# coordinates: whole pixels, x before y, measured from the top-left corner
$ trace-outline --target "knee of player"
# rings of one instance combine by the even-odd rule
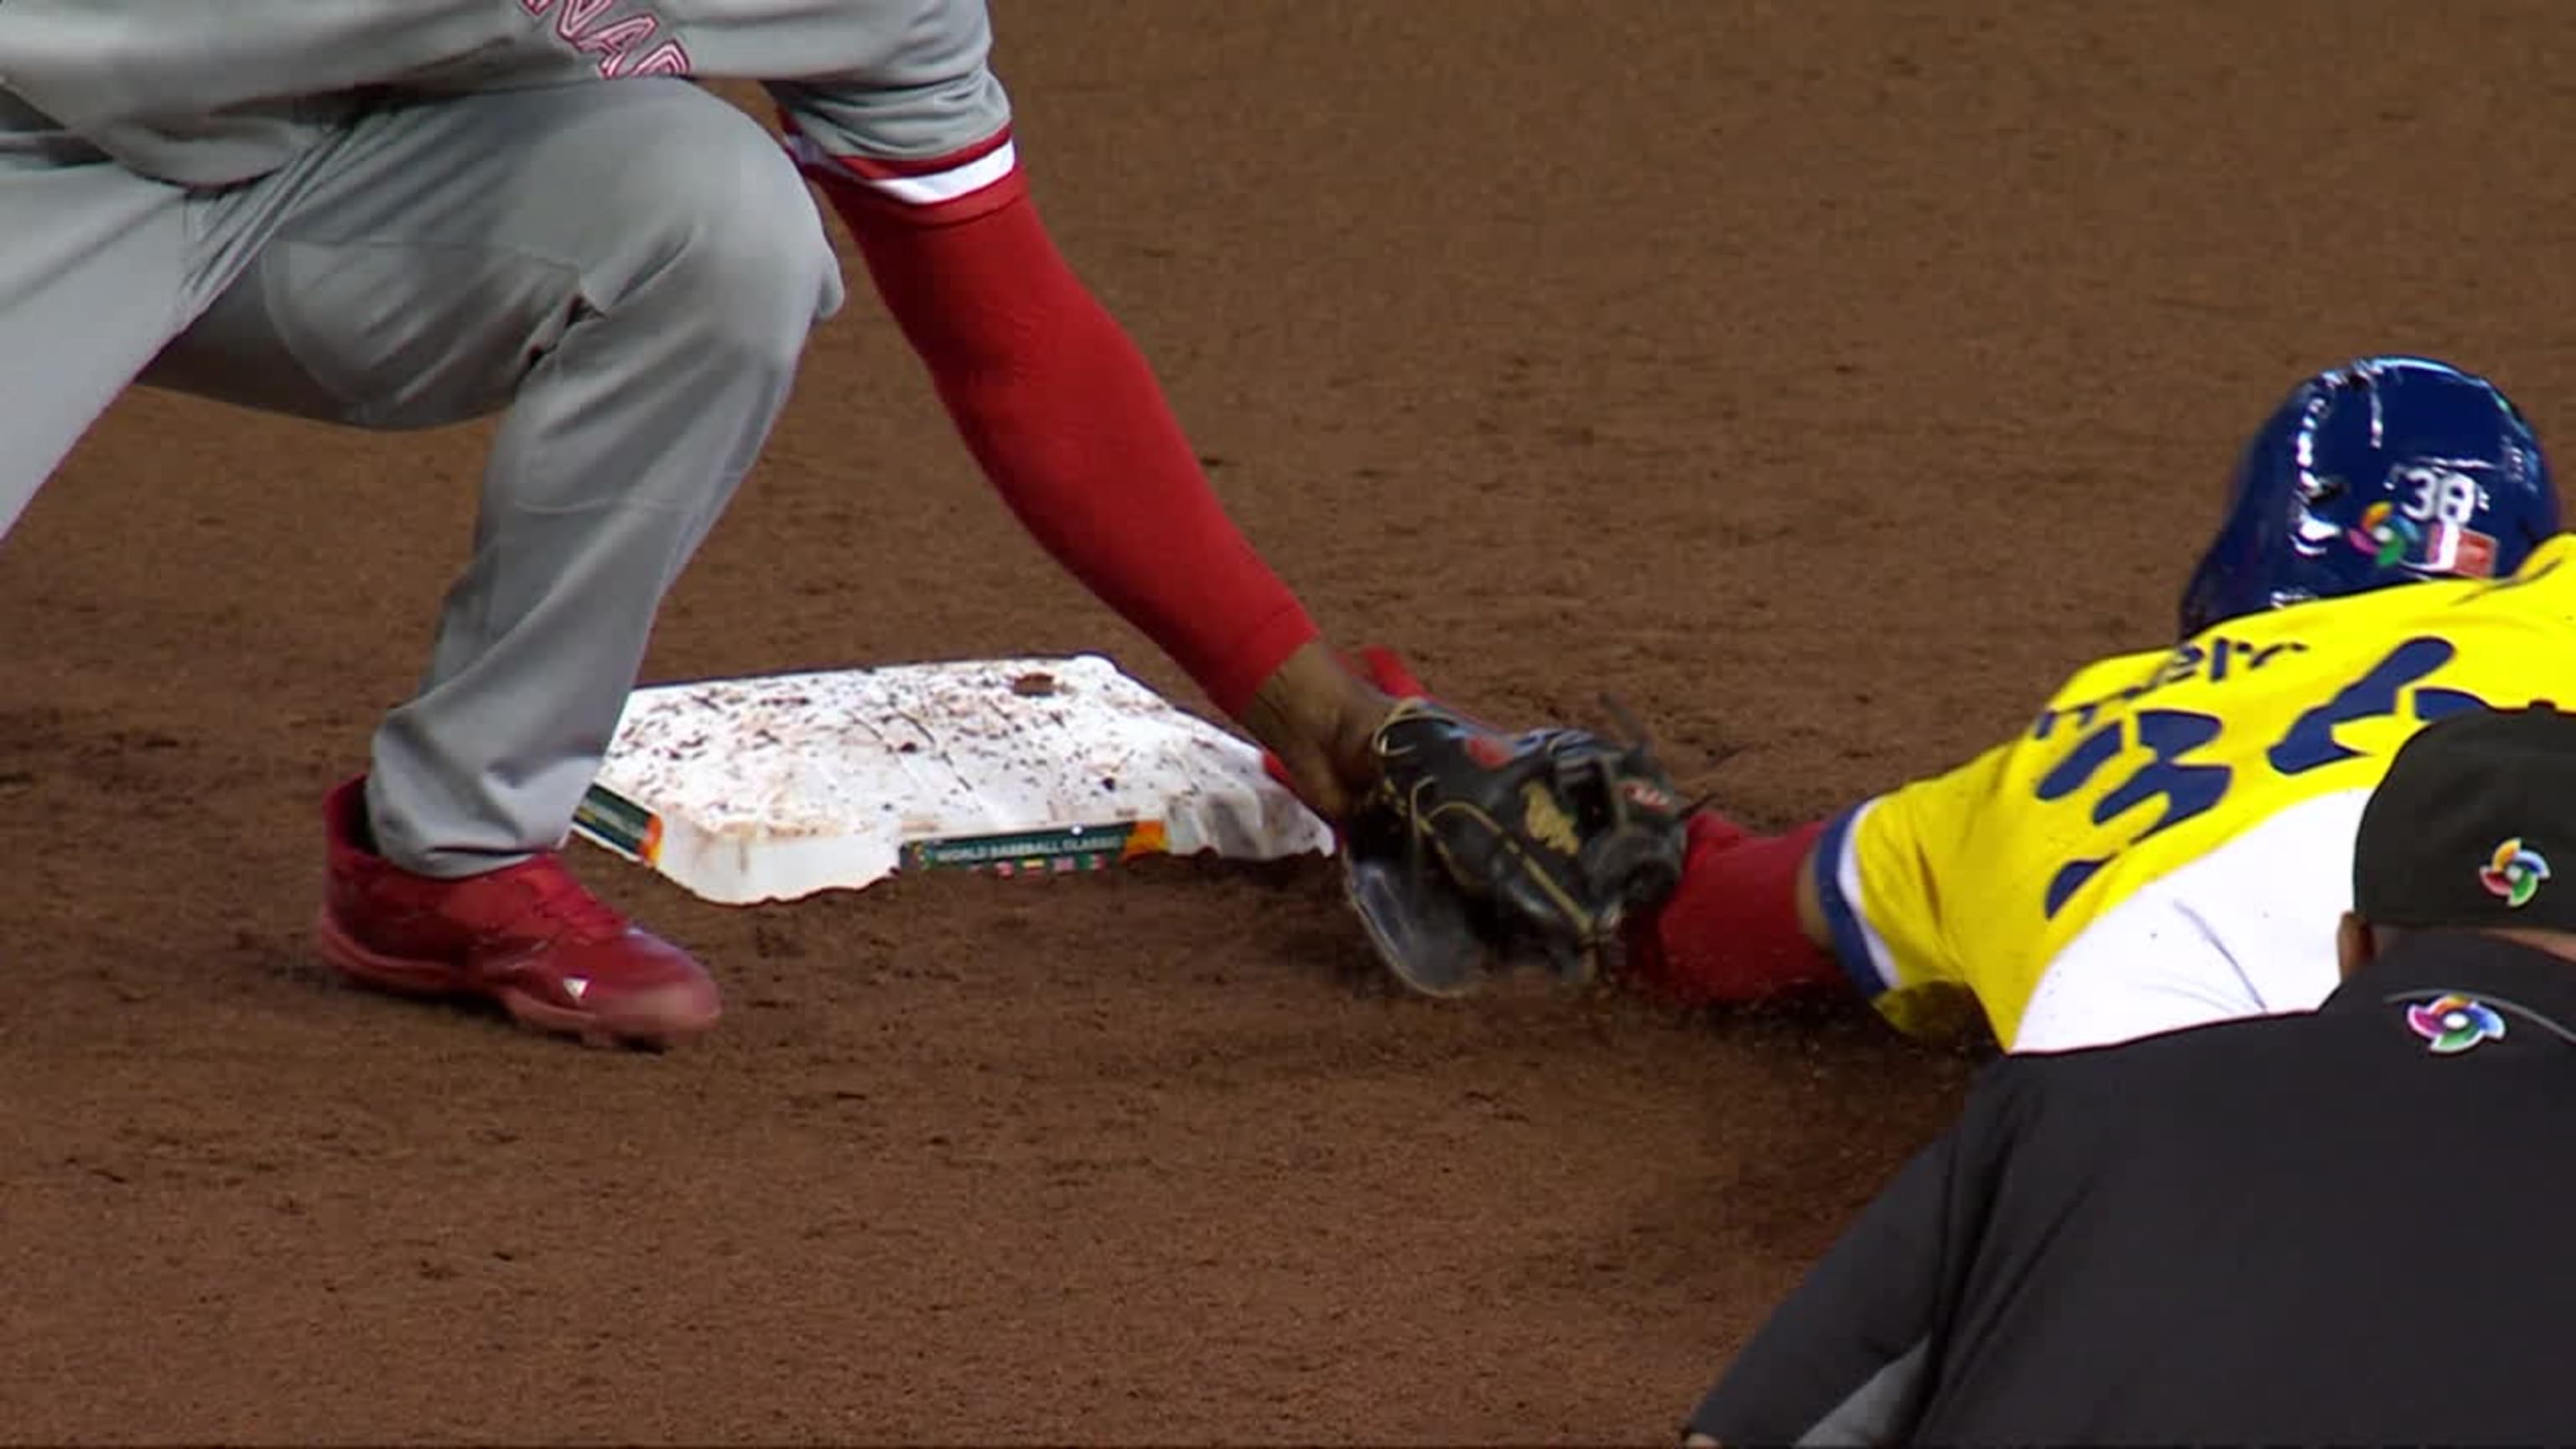
[[[655,190],[650,224],[658,233],[660,264],[650,282],[687,332],[702,345],[793,359],[813,324],[837,309],[844,297],[840,271],[812,194],[795,166],[768,135],[746,119],[740,127],[704,128],[675,143],[658,170],[664,184]]]

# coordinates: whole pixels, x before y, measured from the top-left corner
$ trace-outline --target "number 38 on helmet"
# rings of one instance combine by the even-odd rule
[[[2430,358],[2378,355],[2319,373],[2295,388],[2246,446],[2223,524],[2186,585],[2179,615],[2184,638],[2248,613],[2432,578],[2508,576],[2560,526],[2559,504],[2539,440],[2512,401],[2485,379]]]

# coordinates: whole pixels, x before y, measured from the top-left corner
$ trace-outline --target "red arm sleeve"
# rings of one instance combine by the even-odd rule
[[[1630,962],[1646,980],[1682,1005],[1752,1002],[1793,990],[1830,984],[1845,979],[1830,955],[1809,940],[1798,920],[1797,877],[1825,825],[1818,820],[1778,836],[1758,836],[1710,811],[1691,817],[1682,883],[1657,911],[1635,921],[1624,935]]]
[[[1043,224],[1016,165],[966,196],[939,197],[844,161],[852,174],[823,176],[824,190],[853,233],[881,298],[922,361],[971,454],[1025,527],[1075,577],[1163,649],[1228,715],[1239,716],[1258,685],[1319,632],[1301,604],[1225,514],[1140,350],[1070,269]],[[957,176],[979,163],[946,158],[920,170]]]

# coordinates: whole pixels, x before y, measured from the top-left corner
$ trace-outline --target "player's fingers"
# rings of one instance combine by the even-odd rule
[[[1353,658],[1363,676],[1379,690],[1396,697],[1426,696],[1428,691],[1406,662],[1392,649],[1382,646],[1365,646],[1354,651]]]
[[[1351,801],[1337,771],[1321,751],[1312,748],[1265,752],[1264,770],[1299,797],[1309,808],[1325,820],[1338,823],[1347,815]]]

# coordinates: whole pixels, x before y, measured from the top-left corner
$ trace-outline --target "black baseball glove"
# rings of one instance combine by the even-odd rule
[[[1687,807],[1631,722],[1622,719],[1627,743],[1565,727],[1504,735],[1426,699],[1405,699],[1378,731],[1373,742],[1383,777],[1345,824],[1343,847],[1348,896],[1389,969],[1412,990],[1442,998],[1465,995],[1533,958],[1568,983],[1588,983],[1616,953],[1620,925],[1631,913],[1662,902],[1680,880]]]

